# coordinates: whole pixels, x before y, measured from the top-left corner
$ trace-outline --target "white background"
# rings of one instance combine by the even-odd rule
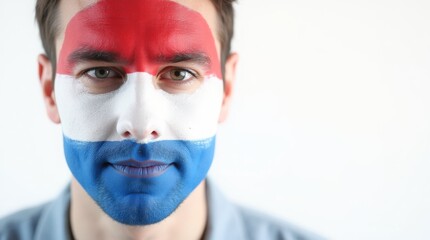
[[[241,55],[236,91],[230,118],[220,129],[216,159],[210,175],[229,197],[245,205],[254,207],[334,239],[360,240],[364,239],[417,240],[430,239],[430,76],[430,0],[293,0],[289,1],[267,0],[242,0],[238,7],[237,29],[234,47]],[[36,58],[41,49],[33,17],[34,0],[11,1],[1,0],[0,7],[0,216],[51,199],[67,184],[70,175],[63,158],[60,127],[52,124],[46,116],[38,84]]]

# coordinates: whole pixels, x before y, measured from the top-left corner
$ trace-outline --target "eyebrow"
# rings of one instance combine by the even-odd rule
[[[107,51],[103,51],[92,49],[88,47],[83,47],[71,53],[68,58],[68,64],[71,66],[75,65],[76,63],[89,61],[110,62],[128,62],[121,58],[118,53],[114,52]],[[207,54],[200,52],[184,52],[182,53],[177,53],[170,55],[164,55],[160,54],[155,58],[156,62],[161,63],[170,63],[189,62],[193,62],[203,66],[210,69],[211,63],[211,59]]]
[[[90,61],[111,62],[124,62],[124,60],[120,58],[118,53],[106,51],[101,51],[93,49],[87,47],[83,47],[71,53],[68,58],[68,64],[73,65],[80,62]]]
[[[211,64],[211,60],[209,56],[207,54],[200,52],[186,52],[182,53],[176,53],[171,55],[165,56],[167,55],[160,55],[156,58],[157,62],[162,63],[170,63],[189,62],[193,62],[201,65],[207,68],[210,68]]]

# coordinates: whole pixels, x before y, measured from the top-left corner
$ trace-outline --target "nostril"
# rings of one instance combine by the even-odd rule
[[[132,134],[128,131],[126,131],[121,135],[125,138],[129,138],[131,135]]]
[[[152,139],[155,139],[159,137],[159,135],[156,131],[152,131],[151,134]]]

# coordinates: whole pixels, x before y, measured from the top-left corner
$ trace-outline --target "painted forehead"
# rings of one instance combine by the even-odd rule
[[[167,0],[102,0],[79,12],[71,19],[66,28],[64,41],[60,54],[57,72],[63,74],[71,74],[74,64],[78,61],[82,60],[120,61],[125,63],[127,72],[147,72],[155,76],[160,64],[170,62],[178,62],[196,58],[207,65],[207,74],[213,74],[221,79],[221,69],[214,39],[210,27],[202,16],[197,12],[175,2]]]

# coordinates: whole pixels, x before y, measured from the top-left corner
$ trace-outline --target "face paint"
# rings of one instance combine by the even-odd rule
[[[55,87],[56,98],[63,127],[65,156],[72,173],[85,190],[109,216],[122,223],[132,225],[143,225],[159,222],[171,214],[205,177],[213,159],[216,129],[223,96],[223,87],[218,56],[211,30],[202,16],[198,13],[174,2],[162,0],[139,1],[135,0],[103,0],[75,14],[67,26],[63,44],[60,52]]]

